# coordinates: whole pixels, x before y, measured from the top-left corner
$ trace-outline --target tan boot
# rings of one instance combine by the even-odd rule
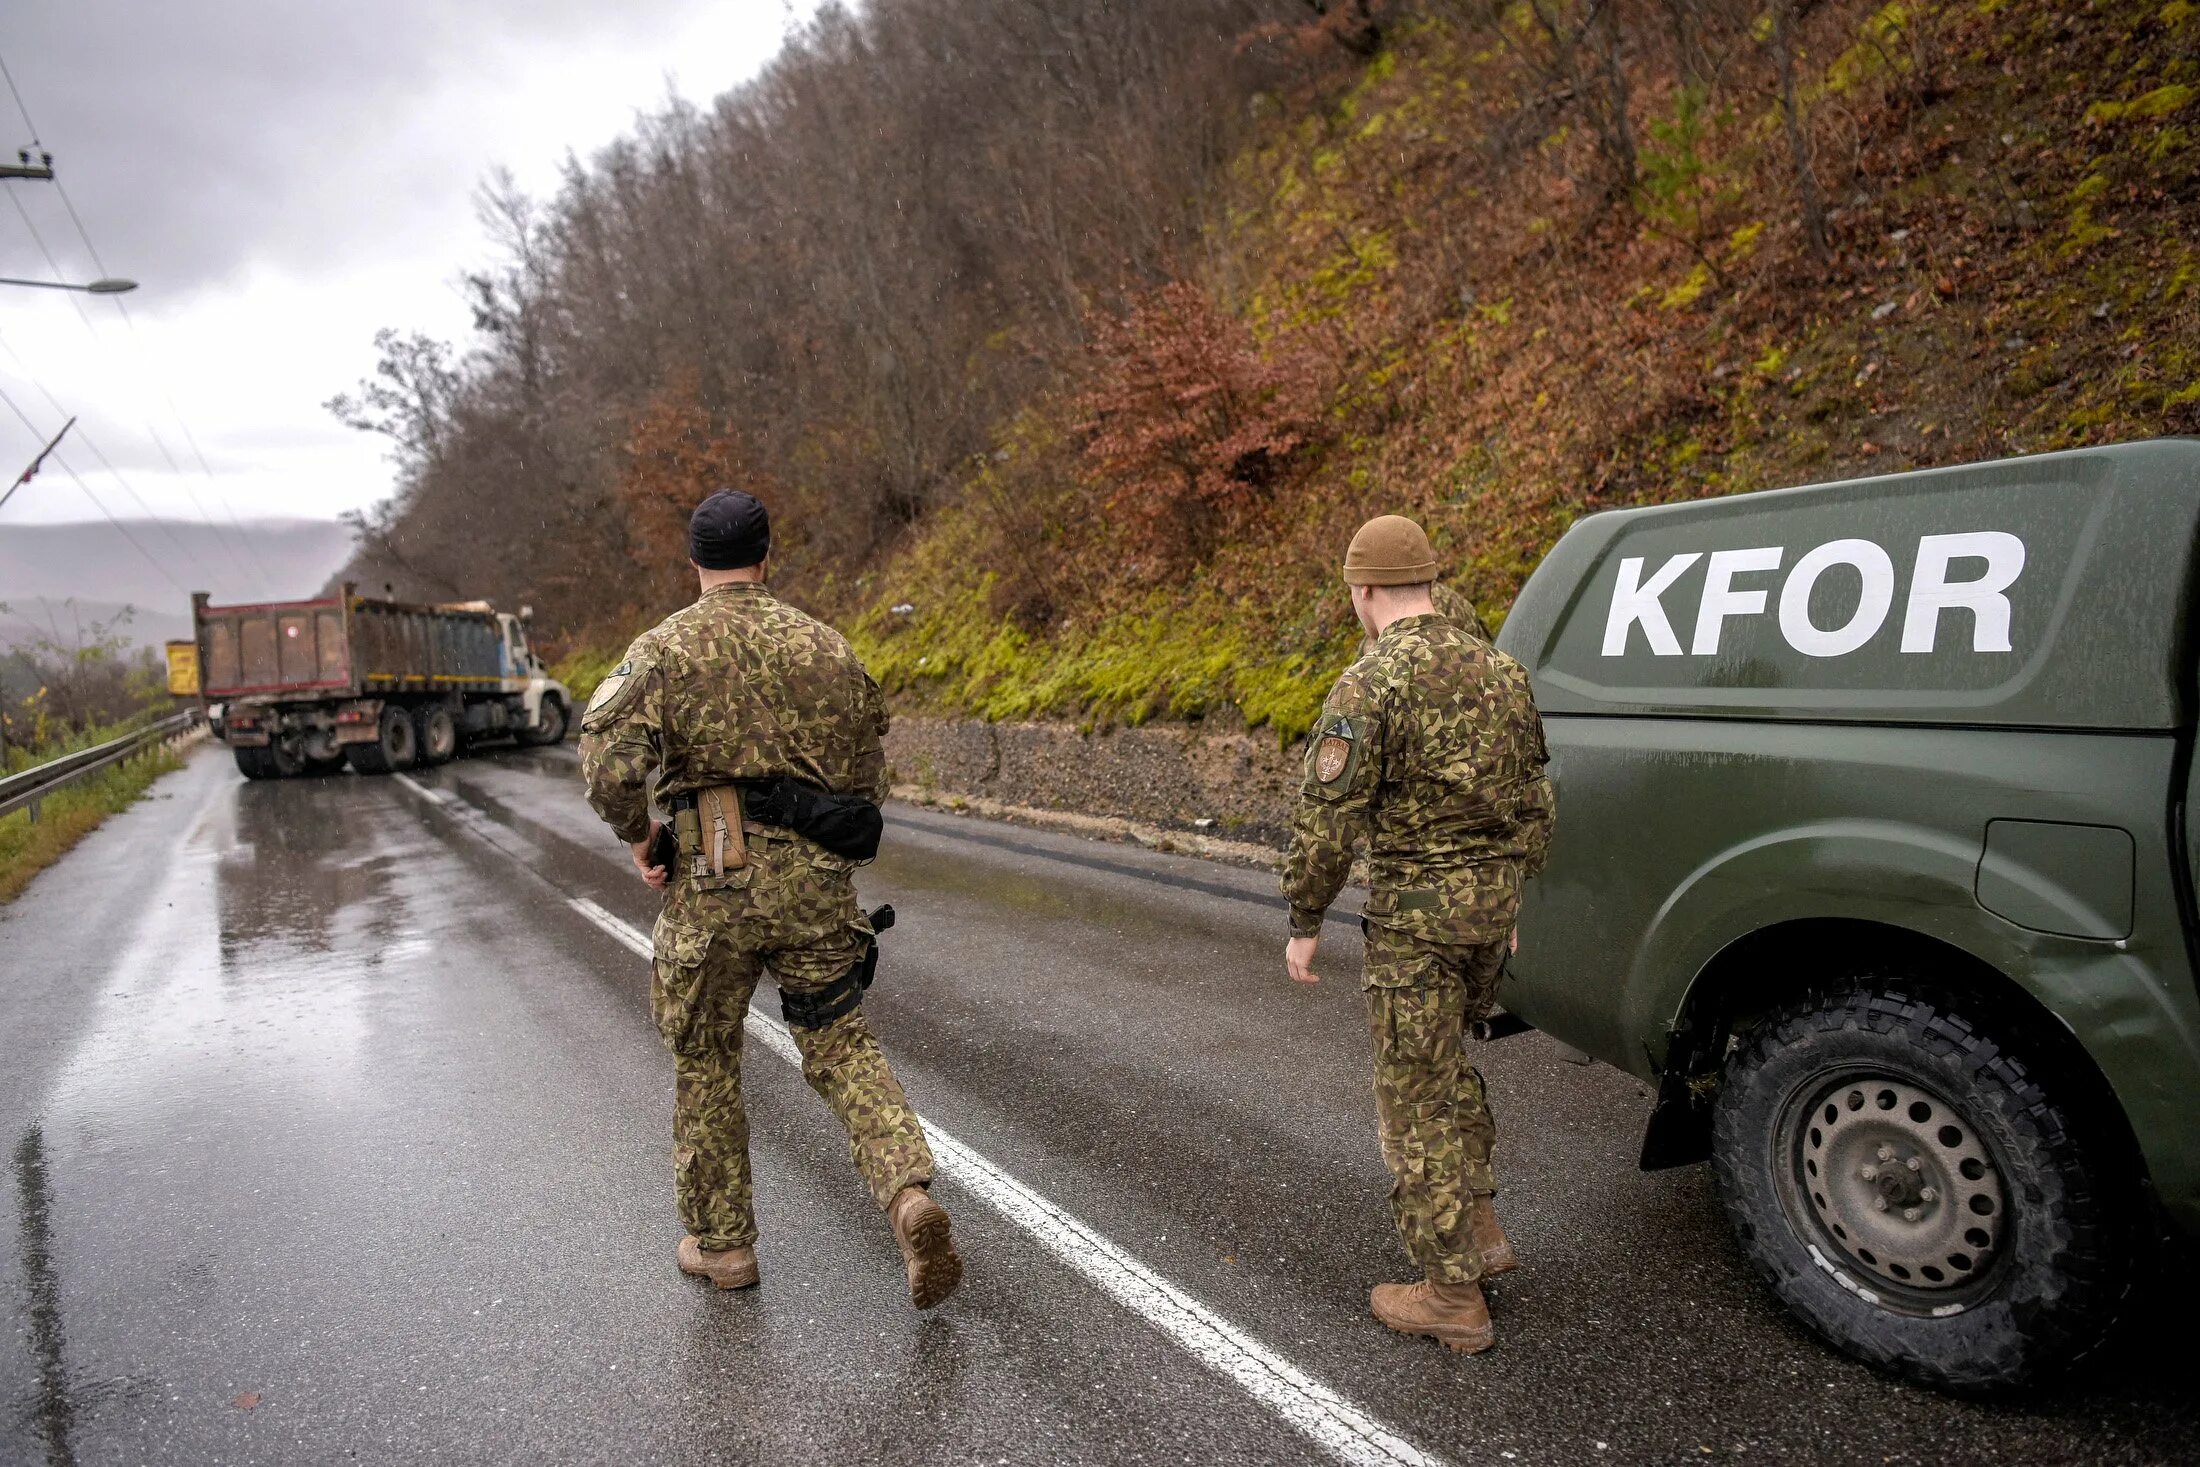
[[[902,1188],[888,1208],[888,1219],[904,1256],[907,1281],[912,1303],[920,1310],[931,1309],[949,1297],[961,1282],[963,1267],[951,1237],[948,1213],[920,1186]]]
[[[1517,1253],[1497,1220],[1491,1196],[1477,1195],[1473,1200],[1468,1219],[1472,1243],[1481,1256],[1484,1280],[1512,1271],[1519,1266]]]
[[[696,1237],[690,1235],[682,1239],[677,1251],[678,1266],[683,1272],[708,1279],[720,1290],[731,1290],[754,1286],[759,1282],[760,1275],[753,1247],[741,1247],[725,1250],[704,1250]]]
[[[1453,1284],[1427,1279],[1409,1284],[1381,1284],[1372,1289],[1370,1300],[1372,1313],[1390,1329],[1404,1334],[1429,1336],[1456,1352],[1477,1353],[1492,1347],[1495,1332],[1479,1285],[1475,1283]]]

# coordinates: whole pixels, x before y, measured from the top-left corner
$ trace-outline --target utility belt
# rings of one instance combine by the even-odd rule
[[[832,854],[856,862],[875,858],[883,831],[883,817],[876,803],[858,796],[841,795],[784,775],[680,792],[667,802],[682,854],[706,857],[715,875],[747,863],[742,820],[783,828],[814,842]]]

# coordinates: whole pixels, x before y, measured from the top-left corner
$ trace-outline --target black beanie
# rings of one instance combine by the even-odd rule
[[[715,491],[694,510],[690,522],[690,556],[697,565],[710,570],[730,570],[756,565],[766,559],[770,546],[769,518],[764,505],[752,495],[731,488]]]

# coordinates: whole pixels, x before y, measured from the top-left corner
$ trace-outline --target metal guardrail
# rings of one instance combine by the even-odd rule
[[[167,716],[131,733],[99,745],[56,758],[0,780],[0,817],[28,807],[35,822],[38,803],[61,789],[140,752],[155,743],[189,730],[200,719],[196,709]]]

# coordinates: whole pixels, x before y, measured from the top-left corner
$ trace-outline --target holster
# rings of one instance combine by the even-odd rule
[[[823,1028],[857,1007],[874,980],[878,953],[876,935],[893,927],[896,913],[891,905],[883,905],[867,914],[873,931],[860,958],[839,978],[819,989],[804,993],[781,992],[782,1014],[789,1027],[811,1030]]]

